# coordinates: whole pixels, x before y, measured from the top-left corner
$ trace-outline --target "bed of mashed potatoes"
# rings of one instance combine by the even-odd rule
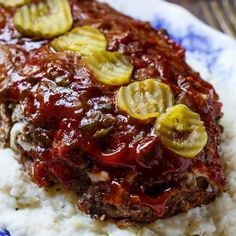
[[[19,162],[19,158],[10,149],[0,150],[0,228],[8,230],[12,236],[88,236],[94,235],[99,236],[105,235],[116,236],[132,236],[136,235],[141,236],[209,236],[231,236],[236,235],[236,124],[235,120],[236,116],[236,95],[235,90],[236,84],[236,80],[231,82],[225,87],[214,79],[209,80],[215,87],[224,105],[223,109],[224,115],[221,122],[224,127],[222,150],[224,158],[224,166],[229,185],[229,191],[223,194],[213,203],[208,206],[203,206],[199,208],[193,209],[186,213],[167,219],[157,221],[142,227],[131,227],[121,230],[113,222],[101,222],[93,220],[87,215],[79,211],[76,206],[76,196],[68,192],[58,185],[53,189],[42,189],[32,182],[30,178],[23,170]],[[204,68],[196,68],[200,71],[204,71]]]

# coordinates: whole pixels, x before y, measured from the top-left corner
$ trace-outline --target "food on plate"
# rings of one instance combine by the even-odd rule
[[[172,151],[180,156],[188,158],[192,158],[198,155],[206,144],[207,142],[207,133],[206,133],[203,121],[200,120],[199,114],[192,112],[186,105],[180,104],[173,107],[167,109],[166,113],[162,115],[159,119],[157,119],[156,125],[156,129],[162,143],[164,145]]]
[[[150,222],[160,218],[165,218],[201,205],[211,203],[220,192],[226,191],[227,187],[222,167],[222,159],[219,148],[221,132],[221,128],[218,122],[222,115],[220,102],[214,88],[200,77],[185,61],[185,50],[170,39],[166,31],[153,29],[151,25],[125,16],[106,5],[92,0],[48,0],[46,1],[33,1],[19,8],[1,8],[1,14],[7,15],[0,29],[0,51],[1,55],[0,66],[1,141],[5,146],[9,146],[22,156],[21,161],[25,169],[39,186],[49,188],[59,183],[77,194],[79,209],[95,218],[106,219],[116,219],[122,225],[132,222]]]
[[[106,85],[115,86],[117,86],[129,83],[132,74],[133,68],[132,64],[130,63],[122,53],[118,52],[110,52],[105,51],[101,52],[95,52],[84,60],[85,65],[92,71],[95,76],[97,80]]]
[[[55,39],[52,43],[52,47],[57,51],[65,51],[67,50],[76,52],[82,56],[87,56],[92,54],[96,52],[97,51],[106,51],[107,45],[107,41],[104,35],[97,29],[90,26],[81,26],[83,27],[79,27],[75,28],[65,36],[64,35]]]
[[[15,7],[20,6],[26,4],[30,2],[30,0],[0,0],[0,6],[1,4],[5,7]]]
[[[71,28],[73,21],[70,6],[67,0],[48,0],[44,1],[40,1],[35,3],[27,4],[16,10],[14,17],[14,23],[17,30],[23,35],[28,36],[32,36],[42,38],[51,38],[65,33]]]
[[[168,85],[160,82],[156,79],[147,79],[145,80],[131,83],[130,85],[120,88],[117,94],[117,106],[121,111],[125,111],[128,115],[137,119],[143,120],[147,120],[150,118],[156,118],[160,116],[160,113],[164,113],[168,107],[174,106],[174,98],[173,93]]]

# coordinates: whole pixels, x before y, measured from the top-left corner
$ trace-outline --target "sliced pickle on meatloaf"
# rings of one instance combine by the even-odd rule
[[[65,51],[67,50],[75,52],[82,56],[87,56],[99,51],[105,51],[107,47],[107,41],[105,37],[98,29],[88,26],[81,26],[83,27],[79,27],[75,28],[66,35],[60,37],[56,39],[52,42],[52,47],[57,51]]]
[[[71,28],[72,24],[72,20],[71,9],[69,4],[67,0],[47,0],[45,1],[41,1],[34,3],[34,2],[28,5],[23,6],[16,11],[14,18],[14,23],[17,30],[24,36],[33,36],[41,38],[51,38],[65,33]]]
[[[168,109],[165,114],[161,115],[156,124],[156,129],[162,143],[169,149],[179,155],[188,158],[193,158],[202,151],[207,142],[207,133],[206,133],[203,121],[201,121],[199,114],[193,112],[185,105],[180,104]]]
[[[21,155],[26,170],[39,186],[48,188],[58,183],[77,194],[79,209],[97,219],[112,219],[117,221],[120,227],[132,222],[140,223],[149,222],[162,218],[166,218],[213,201],[220,193],[228,189],[223,171],[220,147],[221,128],[218,122],[222,116],[220,103],[214,88],[186,63],[184,49],[172,40],[163,29],[154,29],[150,24],[135,20],[114,10],[107,5],[93,0],[48,0],[42,1],[32,0],[29,4],[19,8],[7,8],[2,5],[0,11],[4,19],[0,32],[0,121],[0,143],[11,147]]]
[[[30,2],[32,0],[0,0],[0,6],[1,4],[5,7],[18,7],[26,4]]]
[[[117,86],[129,83],[132,74],[133,68],[132,64],[128,61],[124,55],[119,52],[112,52],[104,51],[102,52],[95,52],[93,55],[89,56],[85,59],[85,63],[88,68],[94,73],[96,79],[100,82],[106,85],[115,86]]]
[[[120,88],[117,95],[117,105],[120,110],[125,112],[132,117],[141,120],[147,120],[150,118],[155,118],[159,117],[161,113],[165,112],[167,108],[174,105],[174,98],[173,93],[168,85],[157,81],[156,79],[147,79],[147,80],[131,83],[130,85]]]

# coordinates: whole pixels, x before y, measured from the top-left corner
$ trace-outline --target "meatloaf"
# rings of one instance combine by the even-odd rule
[[[220,137],[222,129],[218,123],[222,115],[221,106],[214,88],[186,63],[184,49],[172,40],[164,29],[155,29],[148,23],[135,20],[116,11],[107,5],[93,0],[77,0],[61,1],[69,4],[69,12],[72,17],[62,29],[48,32],[32,28],[38,23],[28,17],[30,31],[16,16],[23,8],[30,12],[31,6],[46,6],[51,2],[57,4],[60,0],[48,0],[44,1],[18,1],[22,4],[10,6],[3,3],[0,10],[0,139],[3,146],[9,146],[21,155],[22,165],[40,187],[49,188],[56,184],[61,184],[77,194],[79,209],[97,219],[115,219],[123,225],[128,222],[144,223],[171,216],[198,206],[212,202],[220,192],[226,191],[227,187],[222,167],[222,159],[220,151]],[[73,48],[76,43],[77,37],[72,42],[68,32],[74,29],[84,29],[99,36],[92,39],[107,43],[94,43],[95,47],[106,47],[98,52],[85,47],[90,41],[83,40],[78,50]],[[187,120],[185,112],[198,121],[190,127],[201,126],[198,130],[185,130],[185,125],[165,128],[170,130],[161,129],[164,120],[174,114],[178,123],[181,115],[183,123]],[[105,55],[111,55],[115,55],[119,63],[109,67],[102,76],[91,66],[91,61]],[[131,91],[133,86],[133,92],[143,86],[144,91],[138,98],[122,96],[127,105],[119,105],[119,93]],[[158,95],[158,90],[166,92],[171,99],[160,108],[160,99],[154,96],[154,91]],[[111,80],[115,75],[121,79],[124,68],[118,73],[120,62],[129,71],[122,80]],[[198,132],[203,135],[201,147],[194,145]],[[65,35],[66,46],[54,44]],[[43,10],[39,14],[38,21],[43,21]],[[50,6],[46,16],[50,25]],[[145,83],[150,84],[151,91],[147,92]],[[173,110],[177,105],[180,110]]]

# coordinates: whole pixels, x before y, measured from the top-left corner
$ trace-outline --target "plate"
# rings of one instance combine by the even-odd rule
[[[106,2],[118,10],[137,19],[138,19],[150,22],[155,28],[162,28],[166,29],[172,38],[186,49],[186,54],[187,60],[194,63],[196,69],[203,65],[207,70],[201,70],[202,75],[204,78],[212,74],[215,80],[217,80],[217,90],[223,87],[226,89],[236,85],[236,68],[235,64],[236,48],[236,41],[233,39],[211,28],[203,23],[183,8],[173,4],[160,0],[104,0],[101,2]],[[5,225],[0,225],[0,236],[7,236],[11,235],[5,230]],[[123,231],[122,236],[131,235],[127,232]],[[236,103],[233,104],[233,110],[236,111]]]
[[[0,232],[0,236],[9,236],[10,235],[9,232],[5,231],[6,230],[1,230]]]

